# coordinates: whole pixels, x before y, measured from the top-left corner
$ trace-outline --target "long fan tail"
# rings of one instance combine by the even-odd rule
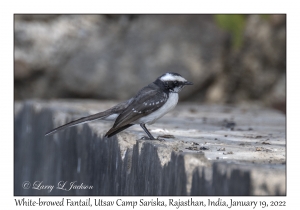
[[[55,128],[44,135],[47,136],[51,135],[57,132],[65,129],[71,127],[81,124],[82,124],[95,120],[103,118],[107,116],[107,113],[105,112],[101,112],[99,113],[85,117],[81,118],[76,120],[63,125],[56,128]]]

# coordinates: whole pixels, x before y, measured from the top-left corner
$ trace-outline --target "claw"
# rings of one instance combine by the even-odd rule
[[[156,138],[152,139],[147,136],[143,136],[142,138],[141,136],[141,140],[160,140],[158,139],[154,139]]]

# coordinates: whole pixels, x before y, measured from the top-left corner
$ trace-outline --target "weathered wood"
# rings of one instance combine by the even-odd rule
[[[154,136],[161,136],[161,141],[140,140],[145,134],[139,126],[133,126],[111,138],[103,137],[112,124],[108,122],[98,121],[68,129],[48,137],[44,137],[45,133],[53,128],[78,118],[104,110],[115,103],[111,102],[58,100],[60,101],[30,101],[15,104],[14,181],[14,195],[21,195],[282,195],[286,195],[285,162],[285,116],[275,111],[252,107],[213,106],[190,104],[181,104],[155,124],[148,126]],[[82,184],[94,187],[90,189],[73,189],[69,191],[58,189],[48,190],[24,189],[22,185],[27,180],[33,185],[35,181],[40,181],[44,185],[53,185],[55,189],[60,181],[67,181],[66,189],[71,182],[76,181],[76,185]]]

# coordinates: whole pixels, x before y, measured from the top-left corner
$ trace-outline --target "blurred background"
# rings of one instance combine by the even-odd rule
[[[164,73],[170,71],[179,73],[187,79],[192,81],[194,85],[182,91],[180,100],[201,103],[236,104],[247,103],[260,105],[277,109],[285,113],[286,103],[286,15],[277,14],[259,15],[221,15],[14,15],[14,94],[15,100],[69,98],[81,98],[113,100],[125,100],[136,94],[139,89],[155,80],[159,76]]]

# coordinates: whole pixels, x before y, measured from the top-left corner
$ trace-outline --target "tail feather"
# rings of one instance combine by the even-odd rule
[[[114,120],[114,117],[118,116],[123,110],[127,108],[130,103],[132,102],[133,98],[129,99],[129,100],[122,102],[107,110],[96,114],[81,118],[56,128],[52,130],[45,134],[45,136],[51,135],[57,132],[65,129],[70,127],[85,123],[96,120],[100,119],[113,120]],[[122,130],[126,129],[126,128],[131,126],[126,125]],[[112,116],[115,114],[116,114],[116,116]],[[119,130],[117,133],[120,132]]]
[[[122,127],[116,128],[111,128],[105,135],[105,137],[109,137],[108,138],[115,135],[120,132],[128,128],[129,127],[130,127],[135,124],[128,124]]]
[[[65,129],[71,127],[81,124],[83,124],[92,121],[97,120],[103,118],[107,116],[107,113],[105,112],[101,112],[99,113],[85,117],[81,118],[76,120],[63,125],[56,128],[55,128],[44,135],[47,136],[48,136],[53,134],[57,132]]]

